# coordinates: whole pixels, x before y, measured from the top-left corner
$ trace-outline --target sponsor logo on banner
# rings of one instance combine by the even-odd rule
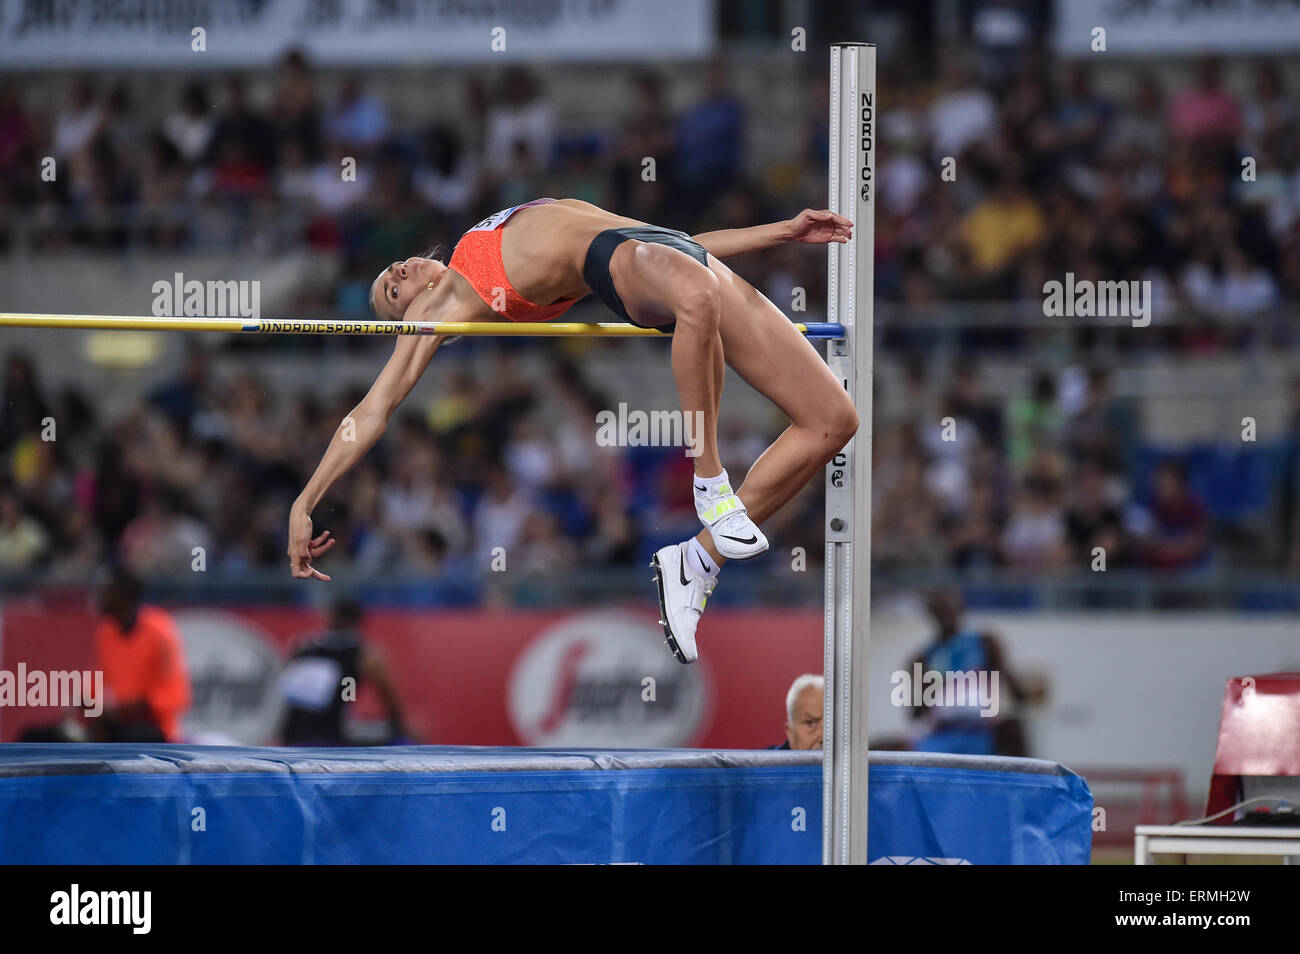
[[[701,728],[708,701],[708,688],[699,664],[689,667],[677,663],[665,646],[661,628],[655,621],[623,613],[599,612],[569,617],[540,632],[518,657],[509,679],[508,708],[512,725],[525,744],[552,746],[629,747],[679,746],[693,741]]]
[[[274,734],[281,710],[277,683],[282,663],[265,632],[245,619],[229,614],[210,611],[177,611],[172,615],[182,636],[192,688],[193,704],[184,721],[184,732],[187,738],[200,743],[253,745],[266,743]]]

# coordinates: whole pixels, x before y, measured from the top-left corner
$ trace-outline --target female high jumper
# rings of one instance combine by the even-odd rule
[[[852,438],[860,423],[851,399],[814,348],[776,306],[719,260],[786,243],[846,243],[853,223],[829,211],[806,210],[790,221],[693,236],[619,216],[581,200],[543,198],[498,212],[464,233],[448,264],[420,256],[392,264],[374,280],[369,301],[380,321],[550,321],[593,293],[624,321],[673,333],[671,361],[681,411],[704,425],[695,445],[693,496],[703,528],[695,537],[658,550],[652,561],[667,644],[681,663],[697,660],[696,628],[723,562],[755,558],[769,547],[758,525],[778,510]],[[369,392],[334,435],[318,467],[290,510],[288,552],[293,577],[330,580],[312,564],[336,542],[327,530],[313,538],[311,513],[333,485],[368,452],[443,342],[445,336],[403,336]],[[791,424],[749,469],[743,484],[735,491],[718,455],[716,429],[725,363],[785,413]]]

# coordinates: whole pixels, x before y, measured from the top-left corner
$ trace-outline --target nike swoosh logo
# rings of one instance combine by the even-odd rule
[[[684,572],[684,561],[679,563],[679,575],[682,586],[689,586],[689,582],[686,578]]]
[[[720,535],[724,537],[743,544],[753,544],[757,542],[757,537],[752,535],[748,538],[742,538],[725,534]]]
[[[695,485],[695,490],[702,492],[706,492],[708,488],[705,486]]]

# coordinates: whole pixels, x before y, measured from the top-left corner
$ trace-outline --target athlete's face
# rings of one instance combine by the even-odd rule
[[[822,748],[822,728],[824,697],[823,691],[813,686],[807,686],[800,693],[794,702],[793,721],[786,725],[788,743],[792,750],[813,750]]]
[[[436,285],[446,271],[446,266],[437,260],[415,257],[403,261],[395,262],[379,274],[372,285],[370,299],[374,314],[382,320],[400,321],[412,300],[432,283]]]

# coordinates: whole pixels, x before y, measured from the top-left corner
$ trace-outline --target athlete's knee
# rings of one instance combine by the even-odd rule
[[[678,324],[690,326],[706,333],[716,332],[720,324],[721,306],[721,290],[719,281],[711,271],[701,269],[701,273],[684,280],[677,291],[674,313]]]
[[[827,444],[831,447],[832,455],[846,445],[858,431],[860,424],[859,416],[855,407],[846,393],[840,392],[839,397],[824,407],[821,414],[821,424]]]

